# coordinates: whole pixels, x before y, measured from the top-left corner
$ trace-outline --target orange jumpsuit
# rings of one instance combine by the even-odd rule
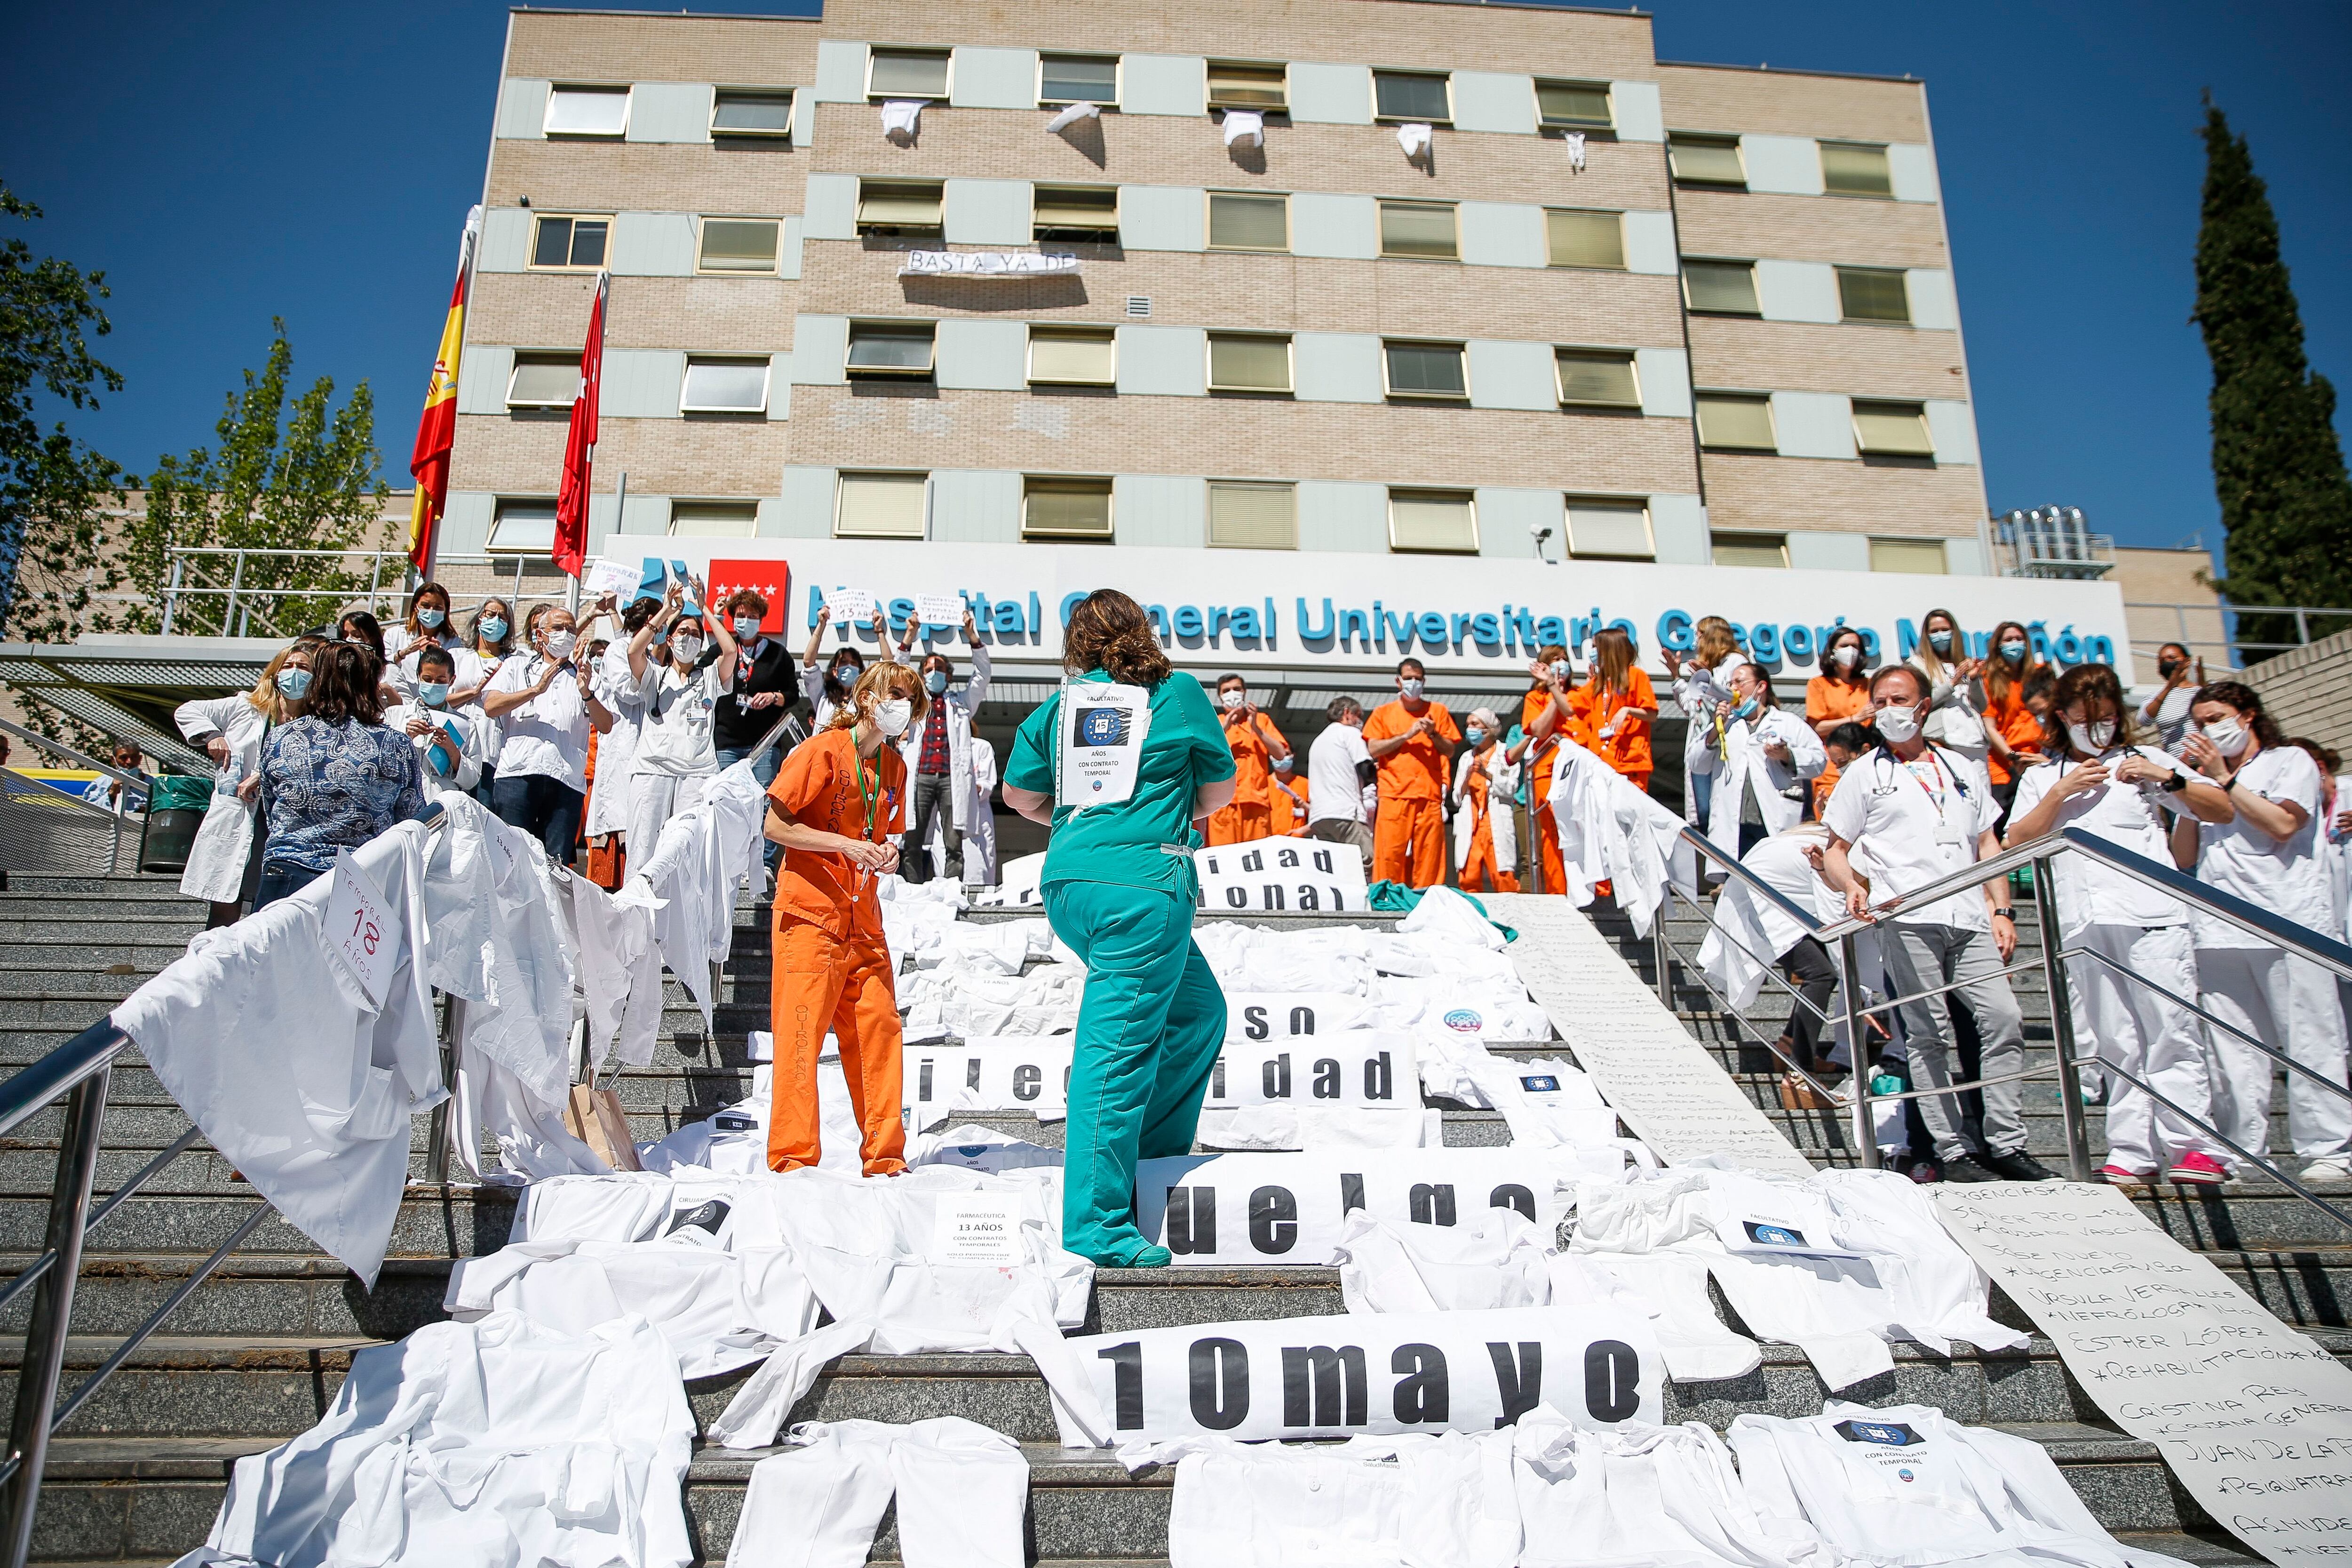
[[[2041,723],[2022,701],[2023,681],[2011,681],[2000,700],[1989,702],[1985,720],[1987,730],[1998,732],[2023,762],[2041,752],[2044,737]],[[1989,751],[1985,758],[1990,783],[1997,787],[2010,783],[2016,771],[2004,764],[1998,755]]]
[[[1447,865],[1443,808],[1451,748],[1461,743],[1460,731],[1444,705],[1429,701],[1421,715],[1408,713],[1400,700],[1379,706],[1368,718],[1362,733],[1366,743],[1406,735],[1422,716],[1432,720],[1433,733],[1417,736],[1377,760],[1377,816],[1374,827],[1373,877],[1423,888],[1444,882]]]
[[[1279,740],[1279,732],[1262,713],[1254,713],[1246,723],[1229,722],[1223,725],[1235,764],[1234,795],[1231,803],[1209,816],[1206,838],[1210,846],[1243,843],[1276,835],[1272,823],[1273,755],[1264,732],[1271,730]]]
[[[1637,668],[1629,670],[1628,689],[1622,694],[1605,689],[1597,675],[1570,695],[1571,707],[1581,716],[1585,733],[1578,738],[1623,776],[1646,793],[1653,770],[1650,720],[1628,720],[1619,717],[1624,710],[1635,708],[1655,710],[1659,702],[1647,675]],[[1615,730],[1603,740],[1601,732],[1614,719]]]
[[[1808,681],[1805,717],[1809,725],[1818,726],[1822,721],[1832,719],[1845,720],[1853,717],[1871,703],[1868,688],[1819,675]],[[1812,783],[1815,818],[1819,818],[1833,789],[1840,772],[1833,762]]]
[[[1521,889],[1511,868],[1501,866],[1496,857],[1491,816],[1493,779],[1475,759],[1468,767],[1456,810],[1471,812],[1474,824],[1468,852],[1459,871],[1458,885],[1465,890],[1515,893]]]
[[[1533,742],[1522,760],[1526,773],[1530,816],[1535,820],[1543,893],[1561,893],[1567,881],[1557,822],[1548,805],[1559,740],[1563,735],[1591,748],[1594,740],[1570,693],[1570,717],[1540,742]],[[1551,705],[1549,689],[1539,687],[1528,692],[1523,700],[1521,729],[1531,737],[1537,721]]]
[[[1304,830],[1307,821],[1307,785],[1305,780],[1297,777],[1295,773],[1288,779],[1276,775],[1270,783],[1268,822],[1270,836],[1287,837]]]
[[[772,1001],[773,1095],[768,1152],[769,1167],[781,1172],[817,1163],[820,1157],[817,1065],[824,1036],[834,1033],[862,1139],[862,1168],[869,1177],[903,1171],[902,1038],[890,955],[885,942],[876,879],[842,854],[786,849],[774,890]],[[768,794],[772,812],[811,827],[881,843],[905,827],[906,767],[896,748],[885,743],[872,760],[860,762],[850,729],[827,729],[787,754]]]

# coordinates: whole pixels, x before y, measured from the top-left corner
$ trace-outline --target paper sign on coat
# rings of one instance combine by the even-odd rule
[[[349,849],[340,851],[331,873],[323,926],[329,947],[352,974],[371,1008],[382,1006],[394,956],[395,936],[384,910],[383,895],[358,867]]]
[[[933,1263],[1011,1267],[1024,1260],[1020,1237],[1022,1201],[1013,1197],[959,1195],[941,1199],[936,1207],[935,1232],[929,1259]]]
[[[1132,796],[1141,751],[1150,727],[1150,694],[1139,687],[1112,683],[1070,682],[1063,688],[1058,719],[1060,763],[1057,773],[1056,805],[1076,810],[1124,802]]]

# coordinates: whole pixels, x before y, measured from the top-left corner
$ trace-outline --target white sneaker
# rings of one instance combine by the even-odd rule
[[[2319,1192],[2338,1193],[2352,1191],[2352,1163],[2341,1157],[2324,1157],[2308,1162],[2301,1173],[2302,1184]]]

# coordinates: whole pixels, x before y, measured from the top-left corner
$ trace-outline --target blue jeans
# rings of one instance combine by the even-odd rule
[[[285,862],[265,861],[256,889],[251,907],[255,912],[305,888],[325,873],[323,869],[314,869]]]
[[[526,774],[498,777],[493,788],[493,809],[503,823],[529,833],[541,840],[550,857],[562,866],[572,864],[584,803],[584,795],[550,775]]]
[[[781,744],[767,750],[752,766],[753,776],[764,786],[772,784],[780,771],[782,753]],[[722,771],[751,754],[752,747],[730,748],[722,747],[716,750],[717,767]],[[782,852],[782,845],[770,841],[765,844],[765,865],[772,871],[778,864]]]

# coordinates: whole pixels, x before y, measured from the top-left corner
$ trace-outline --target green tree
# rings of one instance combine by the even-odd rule
[[[2336,395],[2329,381],[2308,367],[2299,311],[2282,255],[2276,219],[2247,146],[2208,98],[2204,137],[2208,156],[2196,264],[2198,293],[2194,317],[2201,328],[2215,377],[2210,401],[2215,485],[2226,532],[2224,591],[2234,602],[2352,606],[2352,490],[2333,419]],[[2296,632],[2291,616],[2241,615],[2238,636],[2247,642],[2292,642]],[[2313,617],[2314,637],[2341,628],[2346,619]]]
[[[173,551],[205,547],[304,552],[295,555],[247,554],[240,574],[229,556],[184,557],[181,586],[238,587],[233,620],[225,595],[182,594],[173,629],[221,635],[284,636],[331,620],[340,598],[365,588],[369,574],[362,560],[342,553],[371,546],[388,495],[373,438],[372,389],[361,380],[340,407],[334,405],[332,378],[321,377],[289,403],[293,353],[279,321],[263,369],[245,372],[243,390],[228,394],[215,447],[160,458],[147,482],[145,509],[124,530],[121,560],[125,575],[144,599],[138,611],[146,630],[160,626],[163,595],[171,583]]]
[[[82,629],[98,629],[109,617],[104,595],[115,583],[105,559],[109,499],[120,505],[124,477],[117,465],[76,440],[60,422],[44,430],[34,403],[44,393],[79,411],[98,407],[98,388],[119,392],[122,377],[90,353],[88,339],[108,334],[111,325],[97,302],[110,297],[102,271],[84,274],[65,259],[35,257],[26,242],[12,236],[0,245],[0,629],[16,637],[38,641],[64,640]],[[41,210],[0,186],[0,216],[29,221],[41,217]]]

